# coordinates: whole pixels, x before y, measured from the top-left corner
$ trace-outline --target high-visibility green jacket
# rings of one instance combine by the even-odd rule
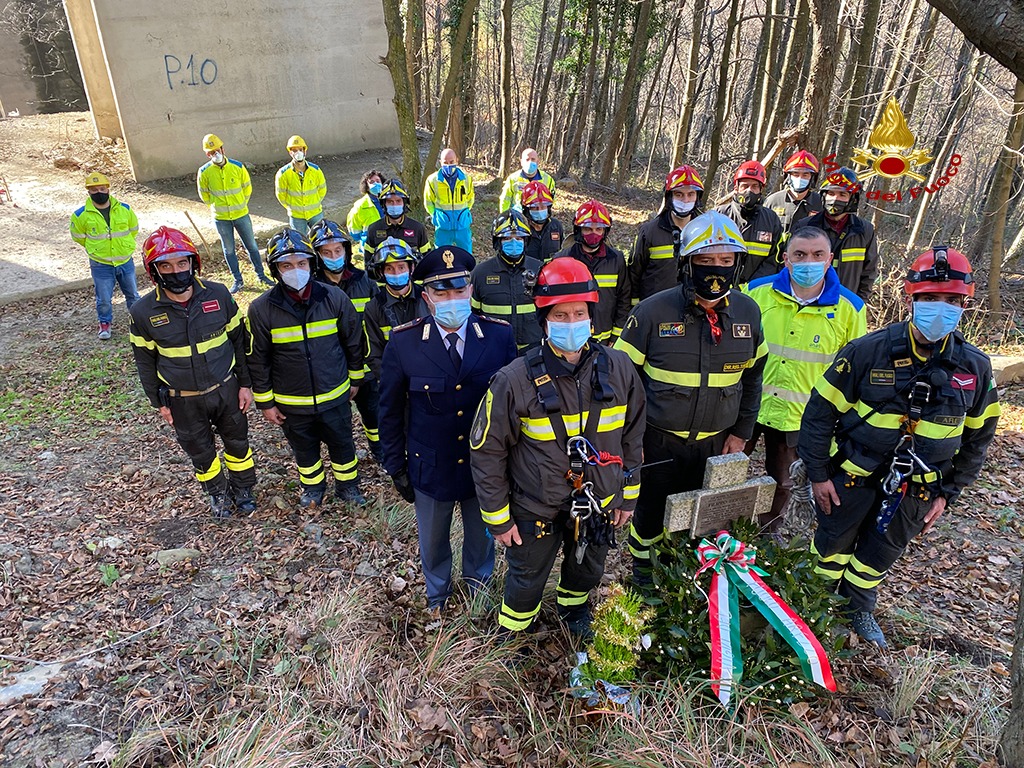
[[[347,228],[356,245],[356,254],[362,254],[367,234],[371,225],[383,217],[383,207],[379,199],[371,197],[369,194],[365,194],[354,203],[347,217]]]
[[[203,202],[209,206],[216,220],[236,220],[248,214],[248,202],[251,195],[251,182],[249,172],[241,162],[229,158],[222,168],[211,161],[202,166],[197,173],[197,184],[199,195]]]
[[[779,274],[756,280],[749,284],[747,291],[761,309],[762,326],[768,347],[768,356],[763,376],[762,393],[758,422],[779,431],[794,432],[800,430],[800,421],[814,385],[833,360],[836,353],[848,343],[866,333],[866,312],[864,303],[858,296],[840,285],[837,273],[831,267],[827,272],[822,294],[811,304],[800,304],[792,292],[789,269],[785,267]]]
[[[83,206],[75,211],[70,220],[70,233],[75,242],[85,247],[90,259],[99,263],[116,267],[129,261],[134,253],[139,225],[135,212],[126,204],[120,202],[111,195],[109,208],[110,218],[109,224],[104,216],[95,206],[91,199]]]
[[[290,162],[279,169],[275,177],[275,189],[277,198],[291,218],[307,220],[322,212],[322,203],[327,191],[325,176],[319,166],[307,162],[305,171],[301,174],[295,170],[294,165]]]
[[[424,186],[424,207],[431,218],[431,222],[435,229],[453,230],[468,229],[473,221],[471,212],[475,199],[473,180],[461,169],[457,169],[452,183],[439,171],[427,177]]]
[[[532,178],[528,177],[521,171],[512,174],[507,177],[504,183],[499,201],[499,212],[513,208],[521,211],[520,199],[523,187],[533,181],[541,181],[554,196],[555,190],[555,182],[553,176],[542,170],[538,170],[536,175]]]

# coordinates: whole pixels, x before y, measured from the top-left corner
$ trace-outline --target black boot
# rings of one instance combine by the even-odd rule
[[[303,486],[303,490],[299,501],[300,507],[305,508],[321,506],[325,492],[325,486],[322,484],[314,486]]]
[[[584,643],[590,642],[595,637],[591,627],[592,621],[592,615],[588,604],[568,608],[558,606],[558,613],[560,618],[572,634]]]
[[[250,488],[237,489],[233,494],[235,506],[237,511],[242,514],[251,514],[255,512],[256,508],[256,504],[251,487]]]
[[[354,504],[361,507],[366,505],[368,502],[361,492],[357,480],[343,482],[337,480],[335,494],[336,498],[343,502]]]
[[[223,519],[230,517],[232,512],[232,502],[228,494],[214,494],[210,496],[210,502],[211,512],[214,518]]]
[[[384,462],[383,450],[378,442],[370,441],[369,446],[370,454],[379,466],[383,466]]]

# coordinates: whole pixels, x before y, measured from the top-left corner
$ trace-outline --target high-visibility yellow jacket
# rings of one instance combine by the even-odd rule
[[[523,187],[533,181],[541,181],[554,196],[555,190],[555,180],[551,175],[542,170],[538,170],[536,176],[532,178],[526,177],[522,171],[514,173],[507,177],[504,183],[500,199],[499,210],[503,211],[513,208],[517,210],[521,210],[520,198]]]
[[[368,194],[363,194],[353,205],[347,217],[347,229],[355,244],[355,255],[362,255],[368,231],[371,225],[383,217],[383,207],[379,199],[372,197]]]
[[[129,261],[134,253],[139,226],[136,214],[127,204],[119,202],[111,195],[109,208],[110,218],[109,224],[101,212],[96,208],[91,199],[83,206],[75,211],[70,220],[70,233],[75,242],[85,247],[90,259],[99,263],[116,267]]]
[[[236,220],[248,214],[248,202],[251,195],[251,185],[250,176],[244,165],[239,161],[228,159],[222,168],[211,161],[202,166],[197,173],[197,184],[199,195],[203,202],[209,206],[216,220]]]
[[[830,268],[826,274],[825,286],[820,297],[813,304],[802,305],[794,298],[788,267],[778,274],[752,281],[746,291],[761,309],[762,325],[768,348],[768,356],[763,376],[761,404],[758,417],[759,423],[781,431],[798,432],[803,413],[815,383],[833,361],[837,352],[849,342],[866,334],[866,312],[864,303],[856,294],[841,286],[836,271]]]
[[[454,178],[454,184],[450,184],[441,171],[428,176],[424,185],[424,205],[435,228],[449,230],[468,229],[473,221],[469,212],[473,207],[475,195],[472,179],[459,168]]]
[[[307,162],[305,171],[301,174],[295,170],[294,165],[290,162],[277,171],[275,178],[275,189],[277,198],[291,218],[307,220],[323,212],[322,204],[327,190],[325,177],[321,169],[315,164]]]

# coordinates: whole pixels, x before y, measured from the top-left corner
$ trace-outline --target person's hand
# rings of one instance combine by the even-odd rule
[[[164,420],[167,424],[173,426],[173,417],[170,408],[166,406],[160,406],[158,411],[160,415]]]
[[[947,504],[947,500],[941,496],[936,496],[933,500],[931,505],[924,518],[925,526],[922,531],[922,534],[927,534],[933,527],[943,514]]]
[[[832,511],[832,506],[838,507],[841,503],[839,497],[831,480],[827,480],[819,483],[812,482],[812,494],[817,505],[825,515],[830,515]]]
[[[633,512],[629,510],[623,510],[618,508],[613,510],[613,523],[614,527],[619,528],[623,527],[627,523],[629,522],[633,514]]]
[[[744,452],[747,441],[734,435],[730,434],[726,439],[722,452],[722,455],[726,455]]]
[[[406,501],[411,503],[415,503],[415,492],[407,472],[403,470],[392,476],[392,480],[395,487],[400,496]]]
[[[239,410],[244,413],[251,407],[254,401],[251,388],[240,387],[238,396]]]
[[[522,540],[517,526],[513,525],[509,530],[502,534],[494,536],[495,540],[502,544],[504,547],[509,547],[522,544]]]
[[[351,385],[350,388],[350,400],[354,401],[358,394],[360,387],[357,385]]]
[[[287,417],[275,406],[270,408],[262,410],[262,413],[265,419],[276,425],[282,425]]]

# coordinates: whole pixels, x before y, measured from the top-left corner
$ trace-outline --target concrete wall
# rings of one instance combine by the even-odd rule
[[[98,26],[91,0],[64,0],[64,7],[68,20],[97,136],[113,138],[124,138],[116,103]]]
[[[224,140],[228,156],[251,163],[286,162],[286,139],[297,132],[307,140],[312,154],[332,154],[398,146],[399,140],[390,76],[379,60],[388,48],[380,0],[279,0],[253,0],[243,3],[226,0],[91,0],[103,50],[79,50],[83,71],[97,69],[86,60],[104,56],[135,179],[144,181],[194,172],[206,159],[201,148],[202,135],[212,131]],[[80,34],[74,13],[68,12],[78,45],[89,33]],[[69,6],[90,0],[68,0]]]
[[[0,102],[4,116],[11,111],[16,111],[21,115],[32,115],[37,113],[35,102],[38,97],[35,86],[27,69],[26,55],[19,37],[0,27]]]

